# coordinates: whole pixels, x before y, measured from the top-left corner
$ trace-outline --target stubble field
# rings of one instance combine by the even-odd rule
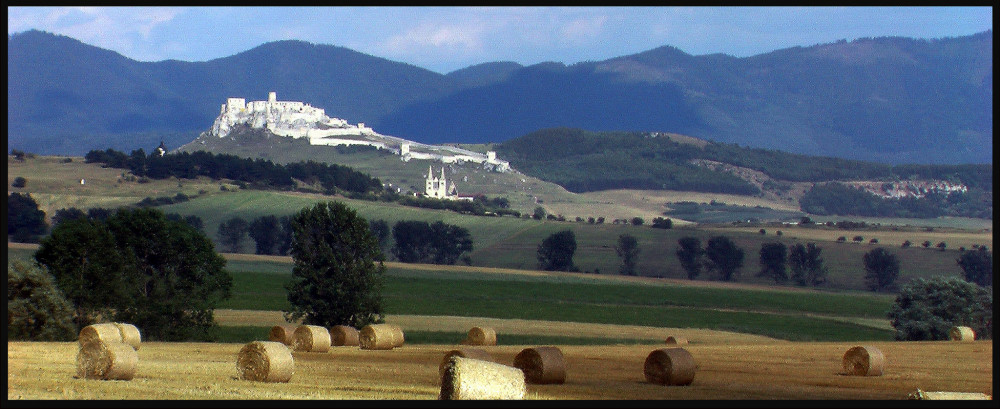
[[[646,382],[641,369],[646,356],[657,347],[648,345],[560,346],[566,361],[567,373],[565,385],[527,385],[527,399],[700,400],[816,399],[823,400],[900,399],[917,390],[992,393],[992,341],[962,342],[868,342],[882,351],[887,359],[884,375],[872,378],[842,375],[842,355],[856,343],[749,342],[732,344],[714,344],[704,339],[704,343],[684,346],[693,355],[698,369],[691,386],[662,386]],[[362,350],[356,347],[334,347],[327,353],[293,352],[295,371],[289,383],[265,383],[238,380],[235,361],[242,344],[148,342],[141,344],[137,374],[130,382],[74,379],[77,345],[71,342],[57,343],[8,342],[8,399],[198,399],[419,400],[436,399],[440,390],[438,366],[444,354],[458,345],[407,345],[388,351]],[[484,347],[497,362],[511,366],[515,355],[527,346],[509,345]]]

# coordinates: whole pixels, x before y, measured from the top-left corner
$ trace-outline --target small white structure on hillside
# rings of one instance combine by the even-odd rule
[[[435,177],[432,166],[429,166],[428,173],[425,182],[425,196],[428,197],[446,200],[462,200],[471,201],[475,199],[471,196],[461,196],[457,193],[457,189],[454,182],[448,183],[446,178],[444,166],[442,167],[440,177]]]

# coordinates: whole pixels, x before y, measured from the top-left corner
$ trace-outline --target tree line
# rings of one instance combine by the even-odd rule
[[[301,183],[308,186],[319,185],[328,194],[337,192],[360,193],[380,193],[384,189],[380,180],[342,165],[320,163],[312,161],[292,163],[284,165],[274,163],[268,160],[244,158],[228,154],[214,154],[206,151],[172,153],[161,155],[155,152],[146,155],[142,148],[132,151],[130,155],[109,148],[105,150],[92,150],[85,155],[85,163],[99,163],[112,168],[127,169],[136,176],[154,179],[162,179],[170,177],[189,179],[205,176],[215,179],[229,179],[245,183],[256,188],[290,190],[294,189]]]

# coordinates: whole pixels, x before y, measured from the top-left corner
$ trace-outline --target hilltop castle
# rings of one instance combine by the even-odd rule
[[[325,110],[299,101],[278,101],[276,92],[269,92],[267,100],[247,102],[245,98],[229,98],[221,105],[219,114],[206,136],[225,137],[241,126],[256,129],[265,129],[274,135],[295,138],[304,138],[312,145],[335,146],[365,145],[387,150],[399,155],[401,160],[408,161],[412,159],[440,161],[444,163],[478,163],[486,170],[504,173],[511,170],[509,162],[500,159],[493,150],[484,154],[452,146],[427,145],[397,137],[379,134],[363,123],[352,125],[343,119],[326,116]]]

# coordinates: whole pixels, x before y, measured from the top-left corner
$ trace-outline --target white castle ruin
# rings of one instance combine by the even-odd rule
[[[221,106],[220,114],[213,123],[210,134],[221,138],[229,135],[236,125],[244,125],[258,129],[266,129],[274,135],[296,138],[306,138],[311,145],[335,146],[342,145],[366,145],[389,150],[399,155],[404,162],[413,159],[435,160],[445,163],[470,162],[480,164],[486,169],[499,172],[505,172],[510,170],[509,162],[498,159],[493,151],[483,154],[455,147],[423,144],[396,137],[379,134],[362,123],[351,125],[346,120],[328,117],[324,109],[316,108],[302,102],[284,101],[277,101],[276,92],[269,92],[268,101],[252,101],[248,103],[244,98],[230,98]]]

